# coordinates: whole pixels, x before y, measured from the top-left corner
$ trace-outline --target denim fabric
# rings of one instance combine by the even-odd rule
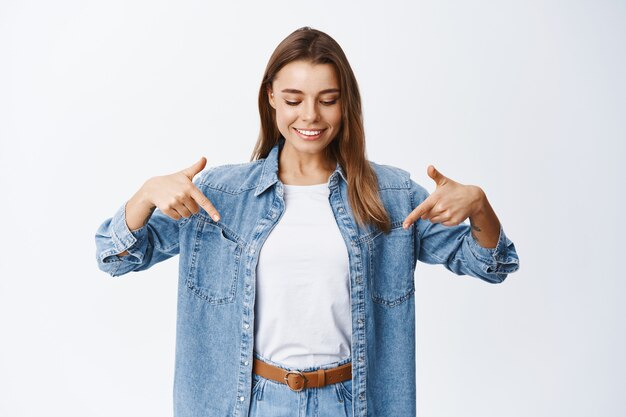
[[[278,177],[278,155],[285,141],[282,137],[266,158],[250,162],[212,167],[202,172],[194,182],[220,212],[221,220],[216,222],[202,210],[191,217],[173,220],[157,209],[144,226],[131,232],[126,225],[124,205],[101,224],[96,233],[96,256],[99,268],[114,277],[133,271],[146,270],[155,264],[178,254],[179,267],[174,385],[174,416],[179,417],[248,417],[251,397],[254,330],[255,273],[260,248],[284,211],[284,187]],[[352,404],[354,416],[416,416],[414,275],[417,261],[442,265],[456,274],[473,276],[489,283],[499,283],[519,267],[517,252],[501,227],[497,246],[492,249],[482,248],[472,237],[468,223],[450,227],[420,219],[405,231],[401,226],[404,219],[429,193],[411,179],[407,171],[369,161],[378,178],[380,195],[391,219],[392,231],[386,235],[370,226],[360,227],[356,224],[348,199],[346,178],[339,163],[329,180],[329,202],[349,253],[352,321]],[[315,300],[302,300],[303,308],[315,308]],[[129,255],[121,257],[116,254],[128,249]]]
[[[299,392],[292,391],[286,384],[279,383],[253,374],[252,379],[252,391],[249,417],[352,417],[352,384],[351,380],[344,381],[318,388],[306,388]],[[349,358],[338,362],[321,366],[298,369],[302,372],[308,372],[320,369],[326,369],[342,365],[349,362]],[[271,364],[281,367],[280,365],[264,358],[255,353],[254,356]]]

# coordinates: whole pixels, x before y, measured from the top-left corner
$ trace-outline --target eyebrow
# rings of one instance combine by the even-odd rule
[[[319,94],[336,93],[338,93],[340,90],[336,88],[329,88],[331,89],[326,89],[319,92]],[[303,94],[303,92],[299,90],[295,89],[290,89],[288,88],[281,91],[284,93]]]

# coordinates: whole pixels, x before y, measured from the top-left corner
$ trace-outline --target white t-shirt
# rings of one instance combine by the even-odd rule
[[[348,252],[330,205],[328,183],[311,185],[284,185],[285,212],[262,246],[256,271],[255,332],[255,351],[263,357],[286,367],[300,369],[339,361],[351,356],[351,313]]]

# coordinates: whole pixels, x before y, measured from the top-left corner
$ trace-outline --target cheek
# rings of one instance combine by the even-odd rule
[[[290,124],[294,121],[296,117],[293,110],[288,108],[285,108],[281,106],[279,106],[276,110],[276,116],[277,124],[279,125],[283,125]]]
[[[328,122],[334,126],[338,127],[341,125],[342,117],[341,110],[339,109],[340,110],[335,110],[329,111],[326,118]]]

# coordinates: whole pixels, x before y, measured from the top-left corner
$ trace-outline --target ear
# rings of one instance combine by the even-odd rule
[[[272,108],[276,109],[275,103],[273,95],[272,89],[268,87],[267,90],[268,99],[270,104]]]

